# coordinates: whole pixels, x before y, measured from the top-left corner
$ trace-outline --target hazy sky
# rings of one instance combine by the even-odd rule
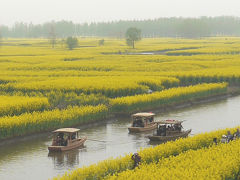
[[[40,23],[53,20],[71,20],[78,23],[89,22],[109,21],[113,20],[140,19],[147,19],[151,18],[180,16],[185,17],[214,16],[228,15],[239,16],[240,18],[240,0],[0,0],[0,24],[11,25],[17,21]]]

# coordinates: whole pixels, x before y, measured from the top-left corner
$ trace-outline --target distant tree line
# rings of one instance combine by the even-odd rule
[[[90,36],[111,37],[124,38],[126,30],[130,27],[135,27],[141,30],[142,37],[180,37],[193,38],[197,37],[220,36],[240,36],[240,17],[223,16],[218,17],[212,17],[190,18],[162,18],[151,20],[122,21],[106,22],[101,23],[79,24],[74,24],[73,22],[69,21],[48,22],[43,24],[39,24],[35,25],[31,23],[30,24],[22,23],[16,23],[13,27],[9,27],[1,25],[0,27],[1,37],[14,37],[19,38],[26,37],[31,38],[44,37],[49,38],[49,34],[50,35],[54,32],[57,38],[65,38],[69,36]]]

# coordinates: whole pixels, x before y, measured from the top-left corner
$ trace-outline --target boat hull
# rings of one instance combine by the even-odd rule
[[[151,140],[149,141],[159,141],[163,142],[168,141],[173,141],[179,138],[184,138],[188,136],[191,132],[191,128],[190,130],[185,131],[171,135],[167,136],[149,136],[147,137]]]
[[[59,152],[71,150],[77,148],[78,148],[84,145],[84,143],[87,139],[85,136],[84,138],[78,139],[77,138],[74,142],[70,142],[72,143],[66,146],[49,146],[48,148],[49,152]]]
[[[157,123],[154,123],[150,124],[148,126],[144,127],[129,127],[128,129],[130,133],[136,133],[148,131],[153,130],[157,128]]]

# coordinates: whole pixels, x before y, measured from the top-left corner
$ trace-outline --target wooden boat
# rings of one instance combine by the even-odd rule
[[[132,126],[128,128],[129,132],[132,133],[136,133],[148,131],[153,130],[157,128],[157,123],[154,122],[154,118],[155,114],[153,113],[137,113],[132,115],[133,123],[132,121]]]
[[[78,133],[80,130],[76,128],[60,128],[62,129],[58,129],[54,131],[53,132],[53,136],[52,145],[48,147],[49,152],[61,151],[65,151],[73,149],[80,147],[84,145],[84,142],[88,139],[85,137],[81,138],[77,137],[79,136]]]
[[[156,133],[153,135],[147,137],[151,140],[149,141],[159,141],[163,142],[168,141],[175,140],[179,138],[184,138],[188,136],[191,132],[191,129],[187,130],[182,130],[182,125],[180,124],[184,121],[170,120],[163,120],[165,121],[161,121],[155,122],[158,124],[157,133]]]

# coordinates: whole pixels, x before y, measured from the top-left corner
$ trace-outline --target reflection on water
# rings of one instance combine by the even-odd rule
[[[70,151],[62,152],[49,152],[48,154],[48,158],[49,156],[52,160],[52,164],[53,163],[55,169],[61,169],[63,167],[67,167],[72,168],[79,164],[79,153],[85,151],[86,153],[86,147],[82,147],[81,149],[75,149]]]
[[[25,141],[23,140],[10,144],[4,146],[0,146],[0,179],[3,180],[30,179],[43,180],[51,178],[60,174],[64,174],[66,171],[74,169],[78,167],[86,166],[111,157],[116,157],[130,152],[134,153],[142,147],[156,146],[157,142],[150,143],[146,136],[150,135],[154,132],[133,134],[129,134],[127,129],[130,125],[130,118],[115,118],[105,123],[92,126],[86,129],[81,129],[80,135],[89,137],[84,146],[85,147],[61,153],[53,153],[49,154],[47,148],[51,143],[51,138],[48,134],[43,136],[36,137]],[[199,105],[182,109],[174,110],[170,112],[162,113],[157,115],[156,120],[171,119],[186,120],[182,125],[187,129],[192,129],[193,134],[215,130],[220,128],[233,127],[240,124],[239,112],[240,106],[240,96],[218,102],[214,102],[202,105]]]

